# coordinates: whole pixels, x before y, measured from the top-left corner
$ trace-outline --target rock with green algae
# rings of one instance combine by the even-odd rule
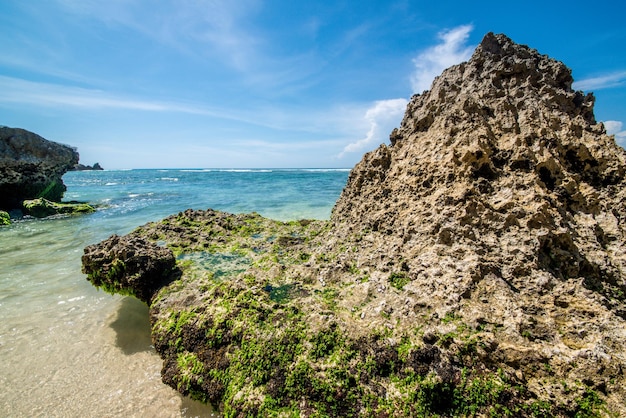
[[[626,154],[593,118],[593,97],[571,90],[571,72],[563,64],[500,35],[487,34],[469,61],[448,69],[434,81],[431,90],[413,97],[400,127],[392,133],[391,143],[365,155],[353,170],[329,221],[276,222],[257,215],[234,215],[212,211],[187,211],[133,231],[127,238],[166,247],[176,256],[176,267],[164,286],[148,286],[155,292],[148,297],[154,346],[163,359],[162,380],[182,393],[219,406],[225,416],[626,416],[626,307],[626,232],[623,227],[626,199]],[[85,253],[83,266],[101,251],[108,252],[106,245],[98,244]],[[111,286],[128,293],[126,277],[113,274]],[[140,281],[162,280],[149,274]]]
[[[0,211],[0,226],[10,225],[11,223],[10,216],[7,212],[3,211]]]
[[[22,201],[22,206],[25,214],[39,218],[62,214],[70,215],[91,213],[95,211],[95,207],[83,202],[54,202],[41,197],[36,199]]]
[[[156,244],[139,237],[132,236],[122,237],[114,235],[96,246],[88,246],[83,257],[83,271],[94,285],[110,293],[118,293],[131,295],[150,305],[151,298],[159,289],[173,280],[178,274],[173,253],[170,249]]]
[[[570,405],[553,405],[537,399],[517,376],[496,367],[486,368],[480,361],[500,356],[498,343],[486,329],[498,328],[488,325],[464,325],[453,314],[443,320],[450,332],[424,333],[416,323],[410,332],[397,333],[389,322],[394,306],[370,306],[377,298],[366,274],[343,260],[341,248],[332,253],[321,251],[333,224],[320,221],[277,222],[255,214],[235,215],[221,212],[189,210],[159,222],[144,225],[125,237],[115,237],[87,248],[82,263],[90,281],[108,290],[124,294],[132,293],[149,304],[153,343],[163,359],[162,380],[184,394],[219,407],[225,415],[266,416],[276,414],[339,416],[421,416],[432,414],[470,415],[477,411],[516,411],[516,415],[560,416],[559,410],[573,412],[602,407],[602,401],[581,383],[570,390],[577,394]],[[176,268],[152,269],[141,267],[128,269],[129,259],[140,259],[149,266],[163,257],[172,259],[176,253]],[[363,317],[377,316],[387,322],[382,326],[364,323]],[[225,266],[240,266],[233,273],[216,278],[215,272],[224,270]],[[351,278],[351,285],[338,279],[346,274]],[[168,277],[154,273],[171,272]]]

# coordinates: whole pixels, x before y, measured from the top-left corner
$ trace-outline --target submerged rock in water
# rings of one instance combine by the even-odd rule
[[[412,98],[400,127],[391,133],[391,143],[369,153],[355,166],[328,222],[276,222],[255,215],[233,215],[211,211],[188,211],[137,229],[126,238],[126,247],[112,247],[107,241],[87,249],[82,261],[86,272],[98,253],[111,265],[124,260],[122,253],[141,241],[167,247],[179,256],[169,278],[140,298],[150,303],[153,341],[164,361],[163,380],[184,394],[221,406],[226,415],[311,414],[334,416],[514,415],[519,416],[587,416],[606,412],[626,416],[626,275],[626,182],[626,154],[593,118],[593,96],[571,90],[572,74],[565,65],[501,35],[487,34],[469,61],[447,69],[434,81],[430,90]],[[242,258],[231,277],[215,277],[211,263]],[[113,280],[107,289],[136,294],[134,282],[102,271]],[[143,284],[155,275],[139,269],[130,274]]]
[[[66,189],[61,177],[79,161],[79,153],[73,148],[47,140],[31,132],[18,128],[0,127],[0,208],[8,210],[21,207],[21,202],[28,199],[43,198],[56,202],[60,202]]]

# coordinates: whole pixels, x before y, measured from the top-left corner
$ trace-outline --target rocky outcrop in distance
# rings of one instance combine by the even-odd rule
[[[47,140],[36,134],[19,128],[0,127],[0,208],[7,209],[19,208],[24,200],[42,197],[52,201],[60,201],[66,189],[62,181],[62,175],[78,163],[79,155],[76,149]]]
[[[365,155],[352,171],[329,221],[279,223],[255,215],[233,215],[211,211],[187,211],[136,229],[127,240],[145,240],[172,253],[177,259],[168,284],[141,298],[149,303],[154,345],[164,361],[162,380],[182,393],[219,406],[225,415],[378,416],[626,416],[626,229],[626,153],[594,118],[592,95],[572,90],[572,73],[564,64],[504,36],[488,33],[469,60],[445,70],[425,93],[412,97],[400,126],[391,133],[390,142]],[[95,259],[122,260],[107,241],[87,248],[82,263],[90,281],[105,288],[133,294],[136,269],[121,277],[91,262]]]
[[[98,171],[103,170],[103,168],[97,161],[93,166],[85,165],[79,163],[75,165],[72,169],[72,171]]]
[[[0,208],[9,211],[15,209],[24,210],[26,214],[37,217],[47,216],[60,213],[85,213],[93,210],[87,210],[81,202],[76,207],[72,202],[60,204],[66,189],[61,177],[79,162],[79,155],[76,149],[68,146],[47,140],[36,134],[23,129],[6,127],[0,127]],[[59,211],[52,210],[59,207]],[[26,205],[22,203],[28,201]]]

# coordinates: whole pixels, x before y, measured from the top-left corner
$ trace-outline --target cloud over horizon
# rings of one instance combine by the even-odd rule
[[[626,71],[618,71],[595,77],[592,77],[576,81],[572,84],[572,88],[576,90],[600,90],[600,89],[616,87],[626,84]]]
[[[616,142],[622,147],[626,148],[626,130],[623,130],[623,123],[620,121],[608,120],[603,122],[606,129],[608,135],[615,135]]]
[[[470,33],[473,29],[473,25],[463,25],[440,33],[439,32],[438,37],[441,41],[440,43],[427,49],[414,58],[415,71],[411,77],[411,82],[413,93],[421,94],[424,91],[429,89],[435,77],[441,74],[442,71],[450,66],[458,64],[469,59],[475,47],[466,45]]]
[[[429,88],[435,77],[439,75],[442,71],[451,66],[469,59],[475,46],[467,46],[466,42],[473,27],[472,25],[463,25],[438,34],[439,43],[426,49],[413,59],[415,70],[410,77],[413,93],[421,93]],[[376,101],[365,113],[364,118],[369,127],[367,133],[364,137],[345,146],[337,158],[343,158],[347,153],[360,152],[369,149],[377,142],[382,143],[386,141],[393,128],[397,127],[404,113],[408,100],[403,98]]]
[[[401,118],[404,113],[408,101],[402,98],[376,101],[374,105],[367,110],[364,116],[364,120],[369,124],[369,129],[365,137],[349,144],[345,146],[343,150],[337,157],[342,158],[348,153],[363,151],[370,148],[377,141],[381,141],[382,138],[388,138],[389,134]]]

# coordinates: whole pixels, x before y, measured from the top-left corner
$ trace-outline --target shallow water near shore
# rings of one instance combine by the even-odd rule
[[[92,287],[81,272],[80,258],[85,246],[102,240],[114,233],[123,234],[149,221],[153,221],[189,208],[200,209],[212,208],[237,213],[254,211],[271,218],[285,220],[306,218],[327,219],[347,179],[348,170],[129,170],[131,171],[70,172],[63,178],[68,188],[64,199],[86,201],[103,206],[95,213],[82,216],[40,220],[22,220],[0,230],[0,415],[10,417],[33,416],[158,416],[162,417],[218,416],[210,407],[185,398],[160,381],[161,360],[151,344],[148,308],[134,298],[109,295]]]

